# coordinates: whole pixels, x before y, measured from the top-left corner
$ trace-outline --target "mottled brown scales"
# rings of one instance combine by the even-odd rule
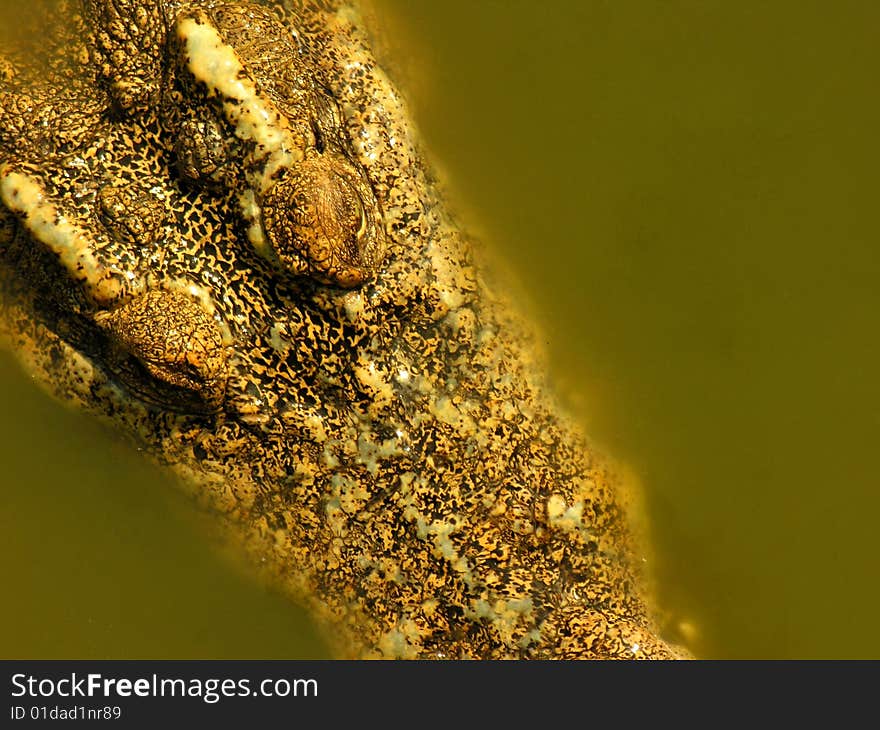
[[[118,108],[125,112],[145,112],[158,103],[164,69],[166,33],[161,3],[141,0],[82,0],[81,6],[91,39],[89,50],[90,63]]]
[[[166,206],[150,192],[132,183],[120,185],[108,183],[97,191],[100,221],[115,238],[125,243],[135,245],[146,245],[155,243],[161,234],[167,215]]]
[[[125,355],[135,357],[153,378],[167,385],[185,389],[191,397],[204,405],[202,410],[215,411],[221,407],[225,393],[227,370],[222,334],[217,324],[205,309],[182,292],[174,291],[153,290],[135,297],[125,304],[109,312],[99,312],[94,317],[96,324],[105,330],[113,344],[121,348]],[[126,385],[143,396],[141,389],[152,381],[136,373],[140,376],[132,383],[132,376],[126,377]]]
[[[241,198],[244,217],[251,223],[250,238],[258,252],[283,271],[310,276],[321,282],[346,287],[354,287],[373,277],[384,256],[386,244],[379,206],[364,170],[353,158],[336,101],[315,75],[313,62],[299,40],[295,26],[285,23],[282,14],[254,3],[204,2],[197,9],[192,2],[167,7],[166,23],[174,28],[170,53],[174,80],[165,95],[164,112],[171,126],[179,128],[177,151],[187,177],[196,183],[221,184]],[[227,144],[218,144],[217,130],[226,135]]]
[[[59,72],[18,71],[4,92],[34,97],[36,113],[53,122],[37,133],[9,96],[0,97],[0,193],[14,183],[25,191],[0,211],[0,320],[5,341],[52,392],[108,419],[181,478],[181,482],[217,519],[269,582],[310,606],[339,656],[423,658],[667,658],[679,653],[660,638],[645,597],[641,549],[631,537],[623,492],[615,473],[552,397],[533,332],[475,259],[470,240],[451,220],[423,157],[404,102],[370,51],[370,41],[355,10],[332,3],[292,2],[273,28],[288,27],[288,51],[303,54],[289,65],[244,25],[225,32],[256,78],[254,108],[283,108],[278,89],[297,83],[320,85],[339,114],[334,133],[374,194],[390,249],[371,281],[348,290],[282,272],[255,249],[236,188],[196,184],[181,162],[181,135],[195,126],[214,138],[197,152],[204,160],[219,148],[232,156],[234,178],[247,185],[244,142],[203,96],[186,96],[175,44],[122,21],[162,11],[170,29],[181,13],[209,12],[218,18],[265,12],[244,4],[91,0],[84,8],[93,25],[49,21],[82,34],[91,44],[52,62],[76,89],[93,89],[83,103],[55,101]],[[178,116],[141,103],[176,88]],[[53,142],[64,115],[89,123]],[[11,144],[9,130],[30,129],[29,145]],[[307,69],[307,81],[289,78],[296,68]],[[110,275],[116,286],[99,288]]]

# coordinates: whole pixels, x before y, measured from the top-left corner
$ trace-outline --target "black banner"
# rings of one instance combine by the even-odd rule
[[[876,722],[874,702],[880,666],[873,662],[660,662],[656,663],[524,662],[143,661],[24,661],[0,661],[7,702],[0,724],[11,727],[49,723],[86,722],[118,727],[188,726],[193,723],[252,726],[270,722],[279,727],[332,726],[351,721],[386,727],[446,725],[463,728],[491,722],[494,726],[576,722],[578,726],[609,722],[626,726],[644,722],[709,726],[734,720],[746,727],[762,727],[772,720],[790,728],[799,717],[814,725],[823,719],[838,728],[867,719]]]

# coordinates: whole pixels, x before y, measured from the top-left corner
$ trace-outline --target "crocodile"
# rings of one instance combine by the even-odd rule
[[[0,329],[3,342],[53,395],[110,422],[171,473],[266,581],[309,609],[338,657],[456,659],[680,658],[688,652],[661,636],[643,566],[644,542],[631,518],[637,495],[554,396],[539,338],[478,246],[451,214],[399,90],[374,54],[371,32],[359,9],[339,0],[288,0],[282,3],[175,0],[62,0],[50,22],[43,63],[21,48],[5,48],[0,67]]]

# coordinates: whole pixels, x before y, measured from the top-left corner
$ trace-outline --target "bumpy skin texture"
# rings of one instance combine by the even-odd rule
[[[239,196],[245,218],[251,222],[248,234],[257,251],[280,269],[311,276],[324,283],[353,287],[372,277],[385,252],[385,241],[379,206],[364,170],[355,160],[342,127],[342,116],[334,97],[320,82],[294,28],[270,9],[251,3],[214,2],[195,7],[167,6],[174,82],[164,97],[164,110],[169,126],[178,129],[178,156],[195,182],[220,182]],[[217,144],[222,139],[233,139],[232,144]],[[207,120],[207,129],[199,128]]]
[[[108,418],[172,470],[252,556],[268,579],[310,607],[340,656],[448,658],[672,658],[680,653],[659,637],[644,596],[641,556],[628,528],[625,493],[613,471],[553,399],[532,331],[475,260],[471,243],[447,214],[400,97],[370,51],[369,39],[355,10],[332,3],[297,2],[283,15],[307,67],[343,111],[340,132],[376,194],[390,248],[374,279],[351,291],[282,274],[253,249],[234,189],[225,194],[187,182],[177,163],[178,116],[152,112],[138,101],[184,87],[168,48],[137,42],[145,65],[125,65],[126,84],[92,59],[113,56],[116,33],[66,16],[70,36],[58,42],[57,74],[16,71],[0,109],[7,140],[21,129],[35,141],[2,147],[0,181],[6,210],[0,213],[0,285],[4,339],[55,394]],[[27,92],[50,124],[34,130],[33,119],[7,100]],[[129,198],[153,213],[139,230],[113,202]],[[206,3],[159,4],[166,18]],[[194,98],[187,115],[198,123],[204,100]],[[72,92],[53,102],[57,75]],[[149,83],[157,63],[164,77],[158,89]],[[71,135],[60,116],[82,121]],[[103,16],[88,2],[90,23]],[[75,38],[91,39],[93,45],[78,49]],[[285,73],[270,64],[260,74]]]

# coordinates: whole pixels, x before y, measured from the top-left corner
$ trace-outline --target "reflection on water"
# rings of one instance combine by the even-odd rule
[[[481,0],[382,0],[398,19],[391,51],[406,69],[421,127],[447,171],[465,214],[518,272],[546,328],[557,379],[598,438],[641,473],[651,507],[663,603],[674,616],[698,626],[697,651],[706,656],[879,656],[880,634],[874,627],[880,584],[874,516],[880,507],[880,467],[873,455],[880,428],[877,327],[880,302],[874,221],[879,107],[874,86],[880,6],[867,3],[732,3]],[[7,587],[0,615],[0,650],[4,656],[303,656],[320,651],[300,616],[226,567],[196,534],[172,486],[94,423],[46,402],[4,358],[0,359],[1,567]]]

